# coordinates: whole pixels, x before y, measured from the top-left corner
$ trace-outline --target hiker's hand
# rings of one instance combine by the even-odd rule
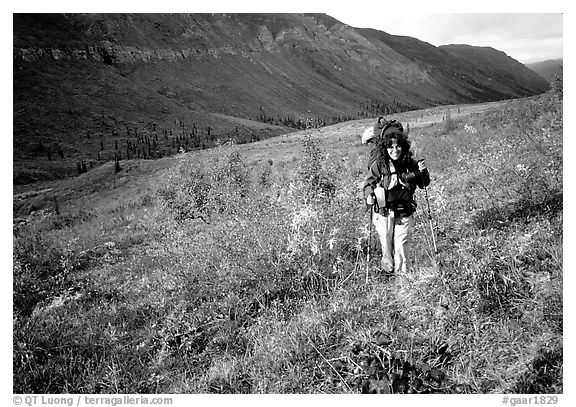
[[[371,206],[374,205],[374,197],[371,193],[371,195],[367,196],[366,201],[367,205]]]
[[[418,161],[418,167],[421,172],[427,169],[426,161],[422,159]]]

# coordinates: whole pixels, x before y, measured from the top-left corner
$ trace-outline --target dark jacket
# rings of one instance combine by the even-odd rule
[[[400,208],[403,215],[408,216],[413,213],[416,207],[413,196],[417,186],[422,189],[430,184],[429,170],[419,171],[418,166],[418,162],[410,157],[403,157],[398,163],[394,163],[395,170],[399,178],[406,185],[398,184],[393,189],[388,190],[392,175],[386,159],[381,159],[374,162],[369,169],[363,187],[364,197],[366,198],[374,193],[374,190],[378,184],[386,190],[387,200],[386,208],[379,208],[379,213],[385,213],[386,209],[396,209]]]

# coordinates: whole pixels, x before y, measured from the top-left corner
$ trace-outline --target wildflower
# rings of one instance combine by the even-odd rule
[[[478,133],[478,131],[474,126],[467,124],[465,124],[464,128],[467,133],[470,134],[474,135]]]
[[[359,227],[359,228],[361,236],[360,240],[363,237],[368,237],[369,233],[369,225],[366,224]]]
[[[319,249],[318,246],[315,241],[311,241],[313,242],[310,242],[310,249],[313,255],[317,255],[319,253]]]
[[[526,172],[529,169],[523,164],[517,164],[516,167],[517,171],[521,172],[522,173]]]
[[[336,242],[336,238],[332,237],[332,238],[328,240],[328,243],[327,241],[330,250],[333,250],[334,246]]]

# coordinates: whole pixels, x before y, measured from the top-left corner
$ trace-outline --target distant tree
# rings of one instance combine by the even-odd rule
[[[79,162],[76,164],[78,175],[80,175],[87,172],[87,168],[85,163],[82,159],[81,162]]]
[[[120,165],[120,163],[118,159],[116,159],[115,162],[115,173],[118,173],[123,170],[122,169]]]
[[[56,196],[53,196],[53,200],[54,204],[55,212],[57,216],[60,216],[60,210],[58,201]]]

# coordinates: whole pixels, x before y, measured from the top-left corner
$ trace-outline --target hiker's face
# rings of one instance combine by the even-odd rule
[[[387,147],[387,150],[388,154],[392,160],[396,160],[399,159],[402,153],[402,147],[398,145],[397,140],[393,139]]]

